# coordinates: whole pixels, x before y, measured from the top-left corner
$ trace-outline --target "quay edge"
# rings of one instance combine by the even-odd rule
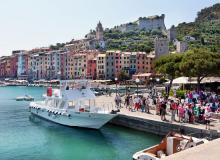
[[[180,124],[174,124],[166,122],[159,121],[150,119],[136,117],[125,115],[119,114],[119,115],[109,122],[112,124],[126,127],[131,128],[137,130],[146,132],[151,133],[162,136],[165,136],[168,132],[173,131],[179,131],[181,130],[185,133],[183,134],[191,135],[198,138],[202,138],[207,137],[211,139],[213,139],[220,138],[220,132],[216,130],[207,130],[199,128],[188,126],[187,125],[187,124],[182,125]]]

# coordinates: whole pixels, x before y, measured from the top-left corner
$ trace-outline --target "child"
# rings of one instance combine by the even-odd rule
[[[182,104],[180,104],[178,108],[178,109],[179,122],[182,122],[184,117],[184,108]]]

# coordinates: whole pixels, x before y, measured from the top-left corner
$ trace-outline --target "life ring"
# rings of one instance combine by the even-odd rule
[[[177,152],[180,152],[182,150],[180,145],[177,145],[176,148]]]
[[[191,148],[196,146],[197,145],[193,142],[189,142],[186,146],[186,148]]]
[[[79,111],[80,112],[85,112],[85,109],[84,108],[80,108]]]

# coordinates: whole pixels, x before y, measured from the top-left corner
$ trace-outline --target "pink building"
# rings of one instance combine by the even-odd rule
[[[153,62],[155,58],[155,55],[144,53],[146,52],[137,52],[136,57],[136,73],[152,73],[153,71]]]

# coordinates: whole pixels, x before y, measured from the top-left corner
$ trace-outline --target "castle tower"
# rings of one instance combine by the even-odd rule
[[[168,30],[167,37],[170,42],[173,42],[176,38],[176,30],[174,25]]]
[[[101,23],[100,20],[98,24],[97,23],[96,32],[96,39],[99,41],[103,41],[104,37],[103,33],[104,35],[104,31]]]
[[[160,38],[156,37],[154,41],[154,45],[155,53],[156,57],[161,57],[159,56],[165,55],[169,53],[169,43],[168,39],[164,38]]]

